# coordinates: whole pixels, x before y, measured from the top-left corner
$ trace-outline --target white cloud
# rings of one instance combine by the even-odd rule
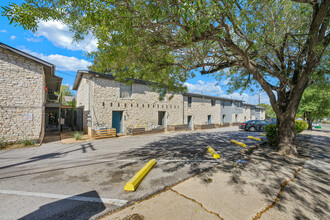
[[[259,104],[259,95],[257,94],[251,96],[245,93],[240,94],[236,92],[228,95],[223,91],[219,85],[217,85],[217,82],[205,82],[201,80],[200,80],[196,83],[198,84],[185,83],[188,89],[188,92],[201,94],[214,96],[218,96],[240,100],[242,100],[246,103],[255,104]],[[260,93],[260,99],[261,103],[271,104],[270,103],[268,96],[265,92],[261,92],[263,93]],[[224,85],[224,81],[220,84]]]
[[[8,31],[6,30],[2,29],[4,30],[0,30],[1,33],[6,33]]]
[[[40,38],[24,38],[29,42],[40,42],[43,40]]]
[[[43,36],[45,37],[55,45],[55,46],[65,48],[71,50],[80,50],[89,52],[96,51],[97,49],[98,42],[96,38],[91,34],[87,35],[84,40],[77,42],[73,42],[73,34],[66,25],[58,21],[40,21],[38,24],[38,30],[33,34],[37,37]]]
[[[217,82],[205,82],[201,80],[200,80],[195,84],[188,83],[186,82],[185,84],[188,89],[189,92],[194,93],[198,93],[200,94],[217,96],[224,94],[224,93],[221,89],[221,87],[217,85]]]
[[[224,97],[236,99],[242,100],[246,102],[247,103],[251,104],[255,104],[255,105],[259,104],[259,94],[249,95],[245,93],[240,94],[236,92],[235,93],[227,95],[222,96]],[[260,103],[263,103],[270,104],[269,98],[267,94],[265,92],[261,92],[260,95]]]
[[[37,53],[24,48],[21,50],[32,55],[56,65],[56,70],[63,71],[74,71],[74,72],[80,69],[88,69],[88,68],[92,63],[83,59],[79,59],[75,57],[64,56],[59,54],[55,54],[45,55],[41,53]]]
[[[229,78],[227,78],[221,82],[221,85],[228,85],[228,83],[229,83],[231,79]]]
[[[15,40],[16,39],[16,35],[15,37],[14,35],[10,37],[10,40]]]

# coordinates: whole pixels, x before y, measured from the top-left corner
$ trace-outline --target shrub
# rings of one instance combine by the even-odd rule
[[[300,133],[308,128],[308,123],[304,121],[295,121],[295,130],[296,134]]]
[[[275,146],[276,144],[276,125],[272,124],[265,126],[266,137],[267,139],[267,143],[271,146]]]
[[[0,140],[0,149],[1,149],[5,148],[6,144],[1,138]]]
[[[267,139],[267,143],[272,146],[275,146],[276,144],[276,125],[272,124],[265,126],[266,137]],[[296,134],[300,133],[306,129],[308,128],[308,123],[304,121],[295,121],[295,130]]]
[[[34,144],[34,141],[26,139],[21,142],[24,146],[30,146]]]
[[[74,131],[74,136],[75,140],[81,140],[84,133],[82,132],[80,132],[76,131],[75,133]]]

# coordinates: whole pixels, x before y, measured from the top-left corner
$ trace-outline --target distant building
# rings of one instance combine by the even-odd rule
[[[243,103],[243,100],[238,100],[220,97],[203,95],[194,93],[174,94],[168,94],[160,101],[160,94],[152,89],[152,83],[140,80],[131,80],[132,84],[128,85],[124,82],[119,82],[111,75],[103,74],[90,71],[78,71],[74,84],[73,89],[77,91],[77,106],[83,114],[81,123],[84,131],[89,133],[93,130],[104,128],[116,128],[117,133],[125,133],[128,128],[143,126],[149,129],[160,127],[166,128],[169,125],[187,124],[191,128],[197,124],[212,124],[241,122],[245,121],[245,116],[248,120],[255,117],[255,111],[253,111],[253,116],[250,109],[256,106]],[[248,105],[249,111],[244,110],[244,105]],[[260,117],[264,117],[261,112]]]

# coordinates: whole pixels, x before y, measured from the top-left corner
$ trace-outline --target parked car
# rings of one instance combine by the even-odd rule
[[[269,122],[271,124],[276,124],[277,120],[276,118],[269,118],[265,119],[265,121]]]
[[[254,120],[251,122],[246,123],[244,130],[247,131],[255,132],[256,131],[263,131],[265,130],[265,126],[271,124],[271,123],[264,120]]]
[[[239,129],[243,129],[244,131],[246,124],[251,123],[252,123],[256,120],[250,120],[245,122],[244,122],[239,125]]]

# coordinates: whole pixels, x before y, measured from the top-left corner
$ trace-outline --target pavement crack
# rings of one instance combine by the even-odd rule
[[[303,168],[304,167],[299,167],[301,168],[296,169],[294,173],[292,178],[286,180],[281,184],[279,192],[276,197],[274,201],[269,205],[261,211],[259,213],[258,212],[254,218],[253,216],[253,220],[257,220],[260,219],[262,214],[263,214],[275,206],[279,201],[279,199],[286,186],[289,182],[293,182],[297,175]]]
[[[186,196],[171,188],[168,189],[182,197],[184,197],[186,199],[190,200],[194,202],[203,208],[205,211],[218,217],[219,219],[224,220],[224,218],[223,218],[217,213],[212,211],[205,208],[202,203],[199,202],[192,198]]]

